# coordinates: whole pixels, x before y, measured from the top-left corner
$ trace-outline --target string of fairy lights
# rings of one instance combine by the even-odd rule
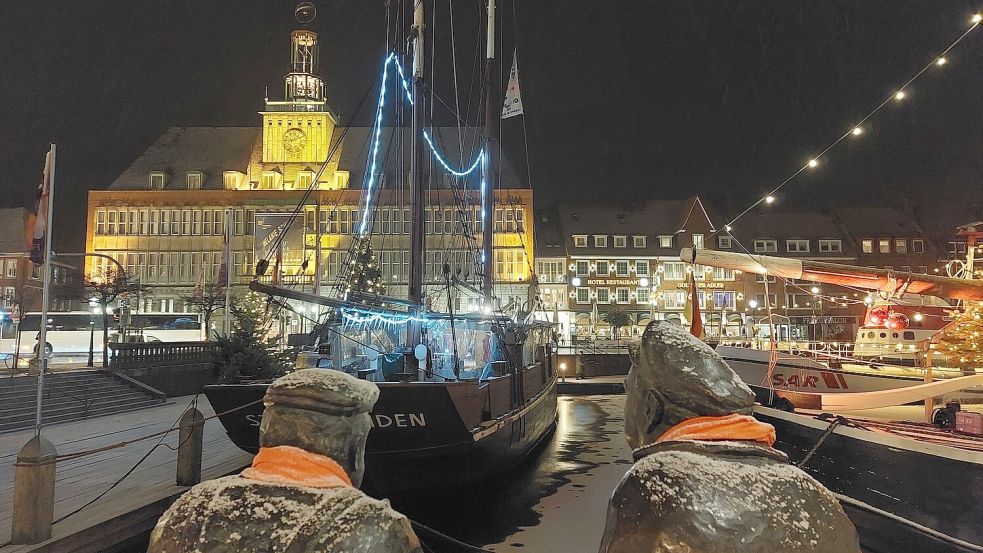
[[[368,214],[372,213],[372,205],[373,190],[379,178],[378,155],[381,142],[390,67],[395,66],[400,84],[409,105],[414,105],[413,96],[403,68],[395,50],[386,57],[383,64],[382,77],[373,126],[370,153],[367,163],[367,177],[364,189],[364,213]],[[484,191],[487,185],[484,176],[484,166],[487,161],[487,155],[484,147],[480,148],[469,165],[458,169],[453,166],[440,151],[427,130],[422,130],[422,136],[433,157],[444,170],[456,177],[467,177],[482,168],[480,186],[482,201],[480,212],[481,221],[487,220],[487,207],[484,201]],[[346,309],[341,312],[347,323],[358,324],[372,324],[401,325],[411,321],[423,322],[427,318],[401,314],[391,314],[369,311],[354,311]],[[361,219],[358,233],[360,238],[364,238],[370,229],[371,217],[367,216]],[[482,265],[486,258],[483,251],[480,257]]]
[[[907,100],[909,87],[932,68],[941,68],[950,63],[946,55],[979,27],[983,19],[983,15],[978,13],[972,16],[969,27],[930,61],[880,102],[864,116],[848,127],[846,131],[833,140],[816,155],[810,157],[803,165],[799,167],[765,194],[756,200],[730,220],[719,230],[714,231],[710,236],[714,236],[723,230],[729,233],[736,222],[752,210],[761,205],[771,205],[777,200],[776,194],[804,172],[817,169],[820,165],[822,159],[828,155],[833,149],[849,138],[858,139],[866,134],[865,124],[873,117],[893,102],[901,102]]]

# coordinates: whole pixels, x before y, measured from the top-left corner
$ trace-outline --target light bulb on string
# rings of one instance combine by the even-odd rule
[[[971,20],[973,24],[979,24],[982,20],[983,22],[983,15],[979,14],[974,14]]]
[[[766,196],[765,201],[766,204],[770,204],[774,203],[775,199],[775,197],[771,195],[767,195],[769,196]]]
[[[809,160],[808,165],[810,168],[814,168],[818,166],[818,160],[814,158]]]
[[[862,127],[858,126],[856,127],[855,127],[851,130],[851,134],[854,136],[859,136],[863,134],[863,130]]]
[[[939,57],[935,62],[937,66],[942,66],[946,64],[948,60],[944,57]]]
[[[903,100],[906,96],[906,92],[900,90],[895,93],[894,98],[894,99],[899,101]]]

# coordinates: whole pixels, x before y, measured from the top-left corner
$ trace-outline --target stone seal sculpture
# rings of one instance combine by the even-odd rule
[[[380,396],[376,385],[334,370],[308,369],[294,372],[272,382],[264,398],[265,409],[260,429],[260,449],[251,466],[238,475],[203,482],[185,493],[162,515],[151,535],[148,553],[273,551],[291,553],[321,552],[398,553],[423,551],[406,517],[392,509],[387,501],[370,498],[358,489],[363,476],[365,443],[370,427],[369,412]]]
[[[632,367],[626,382],[626,435],[637,461],[613,493],[609,506],[600,553],[774,553],[860,553],[857,532],[833,495],[822,484],[788,462],[787,456],[771,447],[775,439],[774,428],[751,417],[753,393],[714,351],[675,323],[655,322],[648,326],[636,351],[632,351]]]

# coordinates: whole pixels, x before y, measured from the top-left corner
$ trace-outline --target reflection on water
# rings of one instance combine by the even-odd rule
[[[433,496],[394,500],[393,505],[411,518],[444,533],[472,544],[494,549],[493,544],[539,550],[528,543],[523,543],[514,536],[520,529],[539,526],[544,518],[541,503],[547,498],[558,499],[559,505],[564,506],[580,501],[586,484],[572,482],[578,475],[587,476],[601,465],[620,464],[618,478],[630,465],[626,446],[612,447],[611,438],[616,435],[623,443],[623,397],[583,396],[559,398],[557,430],[551,439],[525,463],[512,471],[482,486]],[[421,533],[421,538],[437,552],[457,550]],[[592,482],[604,487],[600,495],[602,499],[609,496],[618,481],[607,478],[608,482]],[[580,524],[573,512],[563,526]],[[552,532],[568,532],[569,528],[552,528]],[[598,515],[603,520],[603,508]],[[594,522],[604,526],[602,520]]]

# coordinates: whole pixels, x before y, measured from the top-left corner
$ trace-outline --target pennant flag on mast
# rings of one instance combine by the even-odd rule
[[[28,217],[26,233],[29,238],[27,246],[30,252],[29,257],[32,262],[37,265],[42,265],[44,262],[47,221],[48,217],[47,208],[50,191],[52,155],[50,149],[46,154],[42,180],[38,187],[38,193],[34,212]]]
[[[504,119],[523,114],[523,110],[518,75],[516,51],[514,49],[513,56],[513,63],[511,68],[510,75],[505,97],[501,118]]]

